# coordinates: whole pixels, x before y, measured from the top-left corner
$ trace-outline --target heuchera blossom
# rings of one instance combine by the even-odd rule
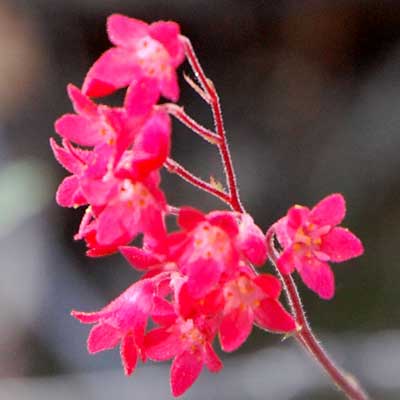
[[[158,187],[160,181],[158,171],[162,166],[170,151],[170,119],[164,111],[153,107],[159,96],[153,79],[143,78],[129,88],[123,108],[114,108],[96,105],[71,84],[68,88],[70,96],[77,114],[66,114],[55,123],[56,131],[64,138],[63,147],[58,146],[52,139],[51,144],[58,161],[73,175],[64,179],[57,192],[57,201],[61,206],[74,207],[90,204],[75,239],[85,239],[89,247],[88,254],[92,256],[104,255],[116,251],[118,246],[127,244],[138,234],[142,232],[152,233],[163,228],[163,215],[166,209],[165,197]],[[82,150],[71,145],[70,140],[85,146],[94,146],[93,150]]]
[[[212,372],[217,372],[224,366],[212,347],[212,342],[216,335],[219,323],[219,312],[221,305],[217,292],[210,293],[199,302],[193,299],[189,294],[185,280],[178,276],[171,281],[175,302],[168,309],[164,307],[162,319],[157,315],[152,316],[161,326],[152,330],[145,336],[144,345],[147,357],[155,361],[163,361],[173,358],[170,380],[173,395],[178,396],[182,394],[192,385],[199,375],[204,365]]]
[[[179,37],[180,31],[179,25],[171,21],[159,21],[149,25],[145,22],[117,14],[109,16],[107,23],[107,28],[109,39],[115,46],[107,51],[97,60],[89,71],[83,84],[83,92],[89,96],[96,97],[108,95],[118,89],[129,86],[135,77],[142,75],[155,78],[158,83],[158,87],[162,95],[173,101],[177,101],[179,96],[179,89],[177,81],[176,69],[184,59],[184,49]]]
[[[88,351],[93,354],[105,350],[112,349],[120,343],[120,352],[123,365],[126,374],[129,375],[134,371],[139,355],[142,359],[146,359],[143,351],[143,342],[147,320],[153,308],[153,301],[156,290],[155,282],[151,280],[141,280],[130,287],[111,303],[100,311],[89,313],[74,311],[70,313],[81,322],[87,324],[96,324],[91,330],[87,342]]]
[[[347,229],[338,226],[345,217],[345,200],[341,194],[332,194],[321,201],[312,209],[302,206],[296,205],[289,210],[287,215],[276,223],[275,230],[278,239],[284,250],[278,261],[278,267],[283,274],[290,274],[296,269],[306,285],[324,299],[331,299],[334,295],[335,288],[334,281],[334,276],[328,262],[342,262],[361,255],[364,251],[361,241]]]
[[[222,320],[219,330],[219,336],[222,349],[226,351],[234,351],[246,340],[251,332],[254,323],[266,330],[277,333],[283,333],[294,331],[296,327],[293,318],[282,306],[278,301],[281,291],[281,285],[279,280],[275,277],[269,274],[264,274],[256,275],[250,270],[246,271],[241,271],[236,278],[225,283],[223,287],[223,293],[225,302]]]

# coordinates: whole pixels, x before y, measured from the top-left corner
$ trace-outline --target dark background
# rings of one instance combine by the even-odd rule
[[[244,205],[264,230],[284,214],[294,202],[311,206],[329,193],[340,192],[347,198],[348,212],[345,225],[361,237],[367,250],[362,258],[334,266],[338,292],[331,302],[322,301],[299,284],[310,322],[335,359],[361,379],[375,399],[400,399],[400,269],[399,242],[400,224],[400,3],[396,1],[217,1],[183,0],[179,1],[91,0],[1,0],[0,9],[0,243],[1,258],[0,301],[0,399],[169,399],[168,365],[144,365],[130,379],[123,376],[117,350],[93,356],[86,354],[85,343],[89,329],[68,316],[72,308],[91,311],[101,308],[135,280],[135,272],[118,256],[95,260],[85,258],[83,244],[72,241],[82,212],[56,206],[53,194],[65,173],[52,157],[48,143],[56,117],[72,110],[64,88],[70,82],[80,86],[91,63],[109,46],[105,30],[105,18],[115,11],[148,21],[170,18],[180,23],[184,34],[190,37],[209,77],[214,81],[221,98],[228,135]],[[238,353],[224,356],[226,368],[217,376],[205,372],[184,399],[258,399],[287,400],[342,399],[319,369],[290,339],[281,344],[280,337],[256,331]],[[206,179],[211,175],[222,180],[221,167],[215,150],[179,124],[174,122],[173,155],[180,162]],[[172,176],[164,175],[163,185],[172,205],[190,204],[207,211],[223,205]],[[210,109],[182,81],[181,105],[198,120],[211,127]],[[180,69],[191,74],[187,63]]]

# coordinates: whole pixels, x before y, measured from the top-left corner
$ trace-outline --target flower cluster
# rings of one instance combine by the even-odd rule
[[[181,395],[192,385],[205,365],[211,372],[218,372],[223,365],[213,348],[214,339],[218,337],[222,349],[228,352],[236,350],[248,337],[254,324],[265,330],[278,333],[295,333],[298,327],[294,317],[286,311],[279,300],[282,288],[280,280],[272,274],[258,272],[257,268],[268,260],[268,241],[262,231],[240,205],[222,123],[216,123],[216,132],[211,132],[186,115],[180,107],[170,103],[160,103],[161,96],[175,102],[180,97],[176,69],[187,56],[200,84],[187,80],[192,86],[212,107],[216,118],[220,116],[218,99],[214,87],[204,75],[188,39],[182,36],[176,23],[162,21],[150,24],[120,15],[113,15],[108,18],[108,36],[114,46],[103,54],[90,69],[81,88],[69,84],[68,91],[75,113],[65,114],[55,122],[55,129],[62,139],[61,145],[51,138],[51,146],[57,160],[70,174],[59,186],[56,197],[58,204],[65,207],[87,207],[75,238],[86,240],[88,256],[97,257],[120,252],[132,267],[142,272],[142,277],[108,305],[99,311],[90,313],[73,311],[72,315],[84,324],[94,324],[87,340],[88,352],[95,353],[119,346],[126,375],[133,373],[139,359],[160,361],[173,359],[171,369],[171,389],[175,396]],[[335,227],[344,218],[344,201],[340,195],[332,195],[312,209],[296,206],[274,226],[274,232],[283,248],[277,266],[284,275],[297,269],[307,286],[324,298],[333,297],[333,277],[327,261],[341,261],[362,254],[362,246],[358,239],[348,231]],[[171,137],[170,114],[176,117],[205,139],[219,147],[228,176],[228,192],[214,182],[204,182],[170,159]],[[170,206],[161,187],[160,169],[165,167],[194,185],[215,195],[232,207],[230,211],[223,210],[206,213],[187,206],[179,208]],[[113,107],[96,103],[93,98],[105,96],[127,87],[122,107]],[[170,215],[176,218],[178,229],[172,232],[167,231],[165,219]],[[144,238],[141,246],[130,245],[139,234]],[[149,320],[154,328],[148,329]]]

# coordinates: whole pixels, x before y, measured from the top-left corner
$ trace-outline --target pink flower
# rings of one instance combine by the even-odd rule
[[[241,272],[238,277],[225,283],[223,288],[223,292],[225,303],[222,321],[219,330],[219,336],[222,349],[226,351],[234,351],[247,339],[252,330],[253,322],[262,328],[277,333],[289,332],[295,330],[295,323],[292,317],[283,307],[278,301],[281,291],[281,285],[279,280],[275,277],[269,274],[264,274],[256,275],[250,271],[247,273]]]
[[[73,85],[68,85],[68,93],[77,114],[65,114],[56,121],[55,130],[62,137],[79,145],[88,146],[96,146],[107,144],[114,147],[113,164],[118,163],[123,153],[134,143],[136,169],[146,168],[151,170],[161,166],[169,153],[170,127],[169,119],[166,113],[154,108],[159,96],[156,79],[143,77],[133,82],[128,91],[122,108],[113,108],[103,105],[98,105],[94,103]]]
[[[205,215],[196,209],[185,207],[180,210],[178,222],[183,230],[175,234],[175,245],[171,253],[174,257],[180,271],[188,277],[188,288],[193,296],[199,298],[203,296],[217,285],[223,275],[228,277],[235,273],[240,262],[249,262],[260,266],[266,261],[266,246],[262,232],[254,223],[250,216],[226,211],[215,211]]]
[[[277,222],[275,229],[278,239],[284,250],[278,261],[278,267],[283,274],[288,274],[297,269],[305,284],[323,299],[331,299],[334,295],[334,277],[328,261],[341,262],[359,256],[363,253],[363,247],[361,241],[347,229],[335,226],[341,223],[345,215],[345,202],[342,194],[332,194],[321,201],[312,209],[297,205],[291,208],[286,216]]]
[[[108,36],[111,42],[116,46],[108,50],[97,60],[89,71],[83,84],[83,92],[92,97],[105,96],[120,88],[128,86],[136,79],[143,75],[157,79],[159,89],[162,94],[173,101],[177,100],[179,96],[179,88],[177,82],[176,69],[182,62],[184,58],[184,48],[179,38],[180,30],[179,25],[170,21],[159,21],[149,25],[145,22],[117,14],[109,16],[107,23]]]
[[[174,396],[180,396],[193,384],[200,374],[204,364],[212,372],[218,372],[222,367],[222,363],[212,347],[212,342],[215,336],[217,327],[217,320],[204,314],[199,313],[188,316],[179,307],[179,303],[175,305],[175,309],[171,306],[169,318],[164,317],[165,325],[151,331],[146,335],[144,343],[145,351],[146,356],[155,361],[162,361],[174,358],[171,367],[171,373],[170,380],[172,392]],[[179,295],[180,288],[175,295],[176,298],[184,297],[179,300],[183,304],[185,309],[189,309],[188,305],[194,300],[186,295],[188,294]]]
[[[158,180],[155,175],[152,175],[142,182],[135,182],[129,179],[114,179],[107,198],[107,202],[101,207],[92,207],[88,212],[87,216],[83,220],[75,239],[85,239],[89,248],[87,255],[94,256],[102,256],[116,251],[119,247],[127,244],[140,233],[147,235],[157,235],[164,230],[164,216],[166,208],[166,201],[162,191],[158,189]],[[92,189],[94,200],[97,193]]]
[[[130,287],[111,303],[101,310],[97,312],[88,313],[76,311],[72,311],[72,315],[84,324],[96,324],[91,330],[87,342],[87,346],[89,353],[96,353],[105,350],[112,349],[120,342],[120,353],[125,372],[128,375],[132,374],[137,364],[138,355],[144,357],[142,352],[144,335],[148,317],[152,310],[153,306],[153,300],[155,293],[155,282],[148,280],[141,280]]]

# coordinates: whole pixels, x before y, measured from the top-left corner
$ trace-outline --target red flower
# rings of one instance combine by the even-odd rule
[[[218,315],[219,306],[214,292],[198,302],[189,295],[185,279],[178,276],[170,282],[174,289],[175,305],[169,305],[169,310],[163,304],[162,317],[152,314],[153,318],[162,326],[151,331],[145,336],[144,346],[146,356],[155,361],[162,361],[174,358],[172,363],[170,380],[173,396],[180,396],[192,385],[200,374],[204,364],[212,372],[217,372],[224,366],[212,347],[212,342],[217,332],[219,320]]]
[[[262,265],[266,259],[266,247],[262,232],[254,223],[250,216],[226,211],[215,211],[206,215],[193,208],[185,207],[180,210],[178,222],[183,230],[176,234],[176,244],[173,253],[181,272],[188,277],[188,289],[193,296],[199,298],[203,296],[215,287],[223,275],[228,277],[235,273],[241,261]]]
[[[278,239],[284,250],[278,261],[278,267],[283,274],[288,274],[297,269],[305,284],[323,299],[331,299],[334,295],[334,276],[327,261],[340,262],[359,256],[363,253],[363,247],[361,241],[347,229],[335,226],[341,223],[345,215],[345,202],[343,196],[339,194],[332,194],[321,201],[311,210],[306,207],[297,205],[291,208],[286,216],[277,222],[275,229]]]
[[[222,349],[226,351],[234,351],[247,339],[252,329],[253,323],[255,323],[264,329],[277,333],[289,332],[295,330],[295,323],[292,317],[282,306],[278,301],[281,291],[281,285],[279,280],[273,276],[268,274],[255,275],[256,274],[246,273],[243,272],[236,278],[226,283],[223,288],[225,304],[222,321],[219,330],[219,336]]]
[[[116,46],[106,51],[94,64],[86,76],[83,86],[83,92],[92,97],[105,96],[120,88],[126,87],[143,75],[157,79],[159,89],[162,94],[173,101],[177,101],[179,94],[176,72],[176,68],[181,64],[184,58],[183,46],[179,38],[180,30],[179,25],[170,21],[159,21],[149,25],[142,21],[117,14],[108,17],[107,25],[108,35],[111,42]]]
[[[155,293],[155,282],[148,280],[141,280],[130,287],[111,303],[101,310],[97,312],[88,313],[76,311],[72,311],[72,315],[84,324],[96,324],[91,330],[87,342],[87,346],[89,353],[95,353],[114,348],[119,342],[121,347],[120,353],[125,372],[128,376],[132,373],[136,366],[139,354],[144,359],[142,352],[144,335],[148,317],[152,310],[153,306],[153,300]]]

